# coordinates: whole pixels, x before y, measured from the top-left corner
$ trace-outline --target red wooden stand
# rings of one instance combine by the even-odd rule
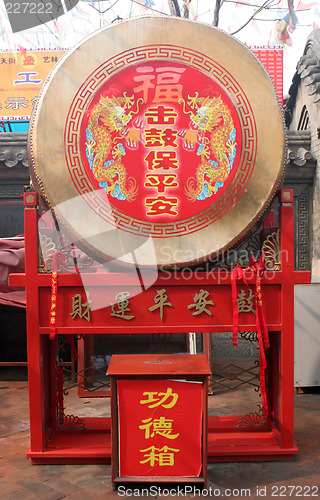
[[[70,312],[73,297],[78,294],[86,300],[80,273],[59,273],[58,284],[56,326],[56,334],[107,334],[169,332],[227,332],[233,329],[233,316],[231,292],[231,271],[224,271],[223,276],[218,268],[209,272],[160,273],[156,282],[141,294],[136,294],[137,282],[134,276],[126,273],[86,273],[86,292],[98,292],[106,296],[106,307],[92,312],[89,321],[83,317],[73,318]],[[310,282],[310,272],[294,271],[292,191],[284,190],[281,194],[279,217],[281,268],[271,273],[266,271],[262,278],[262,290],[264,301],[264,309],[271,346],[268,355],[267,386],[268,390],[269,417],[263,426],[246,428],[238,427],[240,416],[220,416],[208,418],[208,461],[290,459],[297,451],[293,438],[293,381],[294,317],[293,312],[294,284]],[[56,342],[49,339],[50,321],[51,274],[39,274],[38,237],[38,209],[36,193],[25,193],[25,217],[26,273],[10,275],[10,285],[26,287],[31,445],[27,455],[35,463],[72,463],[105,462],[111,458],[110,418],[83,418],[83,429],[69,429],[63,411],[63,390],[57,384]],[[111,314],[109,298],[125,290],[130,292],[130,312],[133,317],[129,322]],[[215,304],[207,306],[213,314],[192,314],[196,311],[195,298],[201,289],[209,292],[208,298]],[[252,331],[256,329],[255,315],[251,312],[244,312],[238,315],[241,331]],[[158,308],[149,309],[156,304],[155,296],[164,289],[171,306],[165,307],[161,319]],[[255,276],[247,276],[248,291],[255,289]]]

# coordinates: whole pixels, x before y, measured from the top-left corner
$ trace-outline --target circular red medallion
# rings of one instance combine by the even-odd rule
[[[241,129],[244,129],[245,139],[255,133],[254,118],[248,104],[246,112],[251,116],[251,128],[246,127],[236,109],[231,96],[215,78],[191,64],[155,59],[130,65],[120,70],[99,85],[86,106],[82,106],[79,148],[76,152],[91,191],[95,191],[99,199],[102,217],[125,230],[134,233],[147,232],[154,237],[167,237],[168,231],[174,236],[191,233],[209,225],[222,216],[232,207],[249,182],[254,167],[255,151],[250,150],[250,157],[243,154]],[[79,164],[74,162],[74,150],[66,145],[66,157],[70,174],[79,193],[84,195],[88,187],[83,184],[79,185]],[[70,117],[79,106],[79,99],[87,94],[82,86],[76,96],[68,117],[66,127],[66,139],[71,136],[70,131],[74,125]],[[220,78],[234,83],[234,79],[213,61],[208,62],[216,68]],[[92,80],[114,61],[108,60],[93,73],[86,84],[92,86]],[[98,206],[95,197],[85,197],[87,203],[92,207]],[[149,46],[140,50],[140,55],[148,55]],[[201,53],[204,68],[209,60]]]

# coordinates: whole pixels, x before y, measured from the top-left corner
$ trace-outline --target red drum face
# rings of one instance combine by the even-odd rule
[[[255,151],[246,151],[249,155],[244,156],[242,145],[242,127],[250,138],[255,134],[254,120],[248,104],[247,115],[251,115],[251,128],[245,128],[230,97],[220,84],[197,69],[182,63],[155,60],[133,65],[118,72],[96,91],[90,103],[82,114],[79,148],[76,152],[79,161],[75,164],[74,159],[75,151],[66,145],[66,157],[71,177],[80,195],[88,189],[96,190],[102,215],[111,223],[115,220],[127,231],[139,234],[148,233],[154,237],[177,236],[194,232],[212,223],[225,214],[241,195],[249,180],[254,167]],[[78,183],[79,163],[83,167],[81,173],[87,180],[87,185]],[[73,122],[69,114],[66,130],[66,138],[70,137]],[[80,98],[77,94],[71,113],[81,105]],[[96,200],[92,197],[87,201],[92,207],[96,205]]]

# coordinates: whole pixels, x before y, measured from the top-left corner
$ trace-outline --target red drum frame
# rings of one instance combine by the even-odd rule
[[[267,376],[269,416],[264,427],[240,428],[236,426],[240,418],[220,417],[208,417],[208,462],[291,459],[297,451],[294,441],[293,410],[294,317],[293,310],[294,284],[310,282],[309,271],[294,271],[293,218],[293,193],[289,190],[282,190],[279,210],[280,228],[280,244],[281,266],[268,280],[264,274],[261,281],[264,300],[264,308],[271,346],[269,351]],[[43,296],[50,297],[51,274],[39,274],[38,235],[38,202],[36,193],[25,193],[26,273],[10,275],[10,285],[26,287],[30,413],[30,429],[31,445],[27,455],[35,463],[90,463],[105,462],[111,458],[110,418],[84,418],[86,429],[76,430],[58,429],[56,419],[57,398],[56,393],[55,342],[49,339],[50,300],[42,301]],[[174,320],[160,322],[157,326],[134,322],[128,322],[120,328],[108,323],[90,323],[80,319],[77,327],[64,323],[62,311],[57,311],[57,334],[68,334],[76,333],[89,335],[130,333],[177,332],[184,333],[192,331],[207,333],[211,332],[232,331],[231,270],[227,273],[225,281],[220,285],[218,269],[208,273],[199,273],[183,283],[175,274],[164,281],[160,275],[152,290],[165,286],[169,293],[176,291],[178,300],[183,301],[182,289],[205,287],[218,297],[221,293],[224,299],[218,319],[212,318],[206,323],[200,320],[198,324],[179,321],[178,315]],[[123,273],[88,274],[86,283],[103,290],[117,282],[119,286],[131,289],[130,275]],[[81,293],[83,289],[80,274],[59,273],[58,296],[63,303],[72,294]],[[241,330],[252,331],[256,328],[254,315],[250,313],[239,315]],[[254,284],[254,278],[248,280],[249,286]],[[136,300],[144,301],[143,293]],[[63,394],[59,394],[58,398],[63,398]]]

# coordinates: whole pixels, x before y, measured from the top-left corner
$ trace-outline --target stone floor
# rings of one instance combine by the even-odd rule
[[[30,460],[26,458],[26,451],[29,446],[28,400],[28,382],[24,380],[0,380],[0,498],[16,500],[38,499],[53,500],[68,498],[78,500],[141,497],[157,498],[198,497],[200,491],[188,491],[182,487],[173,489],[171,485],[159,491],[157,486],[147,490],[138,489],[113,491],[112,489],[110,465],[31,465]],[[208,480],[207,489],[200,494],[204,497],[250,498],[297,497],[320,498],[320,388],[313,388],[302,394],[295,394],[295,440],[300,452],[292,462],[217,463],[208,465]],[[105,407],[105,399],[98,398],[92,403],[89,398],[81,399],[81,404],[87,407]],[[221,401],[221,411],[226,413],[226,400]],[[74,398],[74,403],[79,405],[78,398]],[[209,397],[209,407],[213,399]],[[217,407],[217,397],[213,406]]]

